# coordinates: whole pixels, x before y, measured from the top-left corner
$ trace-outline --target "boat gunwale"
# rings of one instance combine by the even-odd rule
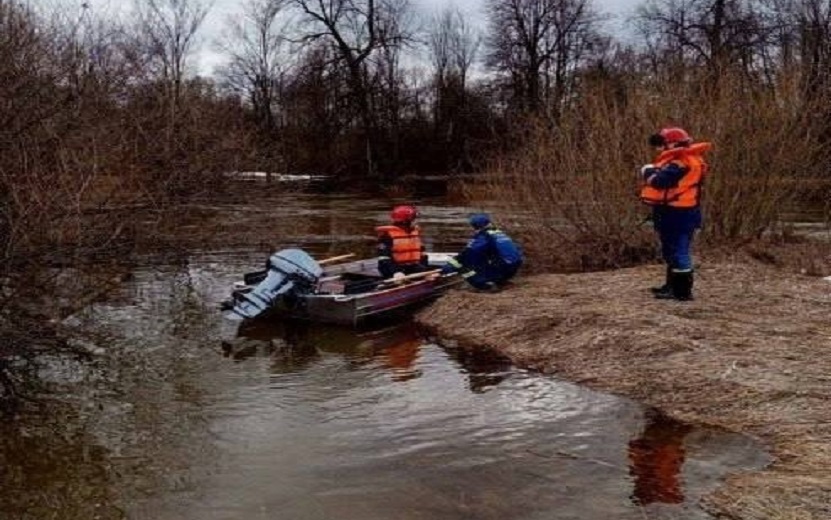
[[[272,309],[279,315],[304,320],[355,325],[364,320],[435,299],[464,280],[457,272],[442,274],[437,272],[435,275],[391,286],[383,289],[352,294],[332,293],[315,293],[298,294],[297,299],[310,303],[315,302],[331,306],[332,314],[318,310],[304,310],[276,307]],[[327,266],[320,278],[325,278],[357,271],[355,274],[372,272],[377,264],[377,258],[368,258]],[[371,304],[374,298],[387,298],[396,293],[402,293],[401,302],[386,307],[376,308]],[[433,268],[437,268],[452,257],[452,253],[432,253],[428,254],[428,262]],[[234,291],[244,293],[253,289],[256,284],[241,286],[237,286]],[[379,281],[394,284],[391,280],[382,278],[378,275]],[[414,293],[408,296],[408,292]],[[424,292],[425,287],[429,288]]]

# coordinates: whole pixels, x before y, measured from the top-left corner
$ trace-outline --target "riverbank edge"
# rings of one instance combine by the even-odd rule
[[[662,280],[663,266],[649,266],[587,274],[554,274],[520,277],[511,287],[494,295],[463,290],[453,291],[417,314],[416,321],[440,339],[457,341],[464,348],[489,348],[509,358],[516,365],[565,379],[586,387],[631,398],[690,425],[717,427],[750,436],[760,441],[774,458],[773,464],[759,471],[729,475],[720,487],[702,499],[702,506],[715,516],[741,520],[807,520],[831,518],[831,374],[831,285],[827,281],[752,262],[719,262],[698,269],[695,302],[659,301],[651,297],[646,288]]]

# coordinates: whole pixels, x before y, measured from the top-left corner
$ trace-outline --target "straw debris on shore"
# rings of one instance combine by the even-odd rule
[[[776,461],[763,471],[730,476],[723,486],[704,499],[707,510],[735,519],[824,520],[831,518],[831,283],[820,278],[790,273],[784,270],[750,262],[718,262],[698,269],[694,302],[661,301],[653,299],[646,289],[662,279],[663,267],[653,266],[583,274],[552,274],[521,277],[508,289],[494,295],[455,290],[418,315],[418,320],[443,338],[453,339],[470,348],[491,348],[509,357],[514,363],[600,390],[626,396],[658,408],[676,419],[694,424],[718,426],[763,440]]]

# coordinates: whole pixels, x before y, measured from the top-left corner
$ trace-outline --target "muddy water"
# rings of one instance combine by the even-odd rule
[[[520,370],[494,355],[467,352],[423,335],[410,323],[387,324],[357,331],[300,324],[237,325],[221,321],[217,306],[241,272],[263,263],[262,250],[280,244],[304,246],[319,256],[372,248],[367,228],[382,222],[389,201],[339,195],[268,196],[268,207],[216,202],[225,220],[255,229],[273,229],[266,241],[204,250],[183,256],[173,263],[141,265],[116,295],[69,319],[67,325],[97,332],[90,340],[103,351],[91,364],[58,359],[43,375],[65,393],[61,406],[32,407],[16,424],[0,424],[0,518],[255,519],[576,519],[709,518],[696,504],[727,473],[759,467],[768,461],[759,447],[746,438],[674,424],[632,402]],[[422,198],[423,223],[437,250],[460,245],[466,231],[459,221],[470,209],[448,204],[444,198]],[[225,357],[220,342],[236,338],[259,339],[259,348]]]

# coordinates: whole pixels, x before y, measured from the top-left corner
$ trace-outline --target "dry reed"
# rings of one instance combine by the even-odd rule
[[[626,85],[625,95],[611,95],[603,89],[585,90],[557,124],[536,120],[529,123],[522,145],[514,152],[491,161],[485,185],[468,189],[474,204],[484,205],[497,200],[503,217],[531,251],[536,268],[567,270],[592,270],[632,265],[656,258],[653,236],[645,221],[649,211],[637,199],[640,166],[652,161],[654,152],[646,145],[646,137],[662,126],[683,126],[699,141],[711,141],[715,147],[708,157],[710,168],[704,191],[705,224],[700,236],[707,245],[737,244],[758,239],[774,230],[785,214],[817,194],[809,189],[823,173],[814,168],[829,154],[817,136],[821,124],[785,101],[797,95],[747,87],[741,80],[725,77],[719,84],[718,94],[704,95],[694,82],[669,87],[632,81]]]

